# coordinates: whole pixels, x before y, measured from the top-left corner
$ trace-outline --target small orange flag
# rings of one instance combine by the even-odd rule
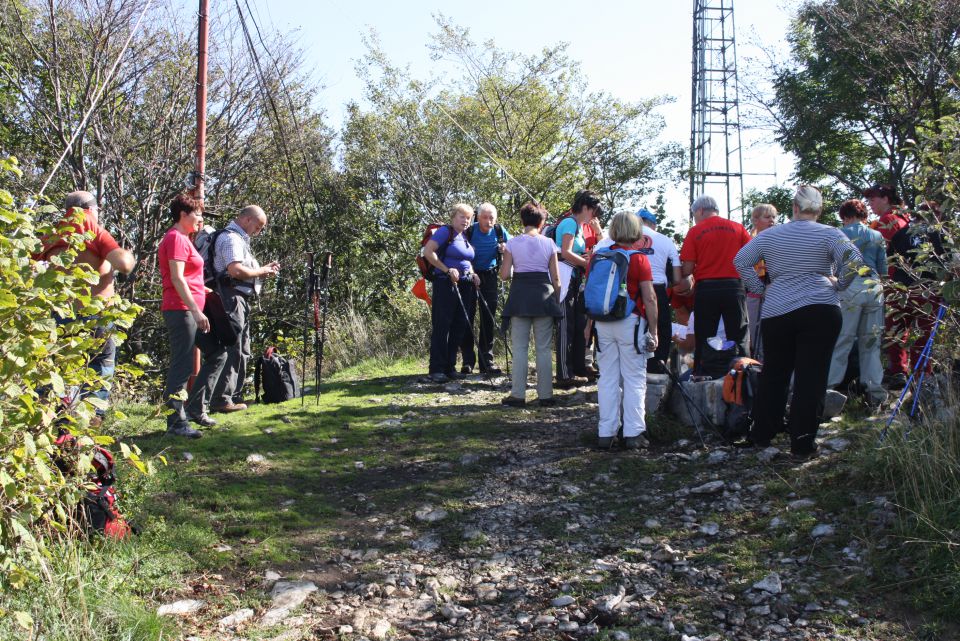
[[[411,293],[416,297],[426,302],[428,306],[432,306],[432,301],[427,289],[425,279],[422,277],[416,281],[411,290]]]

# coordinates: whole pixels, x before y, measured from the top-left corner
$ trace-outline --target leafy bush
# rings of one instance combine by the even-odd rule
[[[79,457],[75,470],[89,470],[93,444],[108,445],[114,441],[90,428],[89,421],[101,401],[91,396],[81,399],[78,390],[102,388],[106,383],[88,366],[90,358],[99,351],[104,339],[94,337],[94,330],[114,324],[114,339],[123,341],[123,329],[129,327],[140,308],[117,299],[107,300],[91,296],[90,285],[97,282],[98,274],[87,265],[74,262],[86,239],[77,235],[68,238],[69,249],[43,263],[31,258],[42,247],[42,238],[56,230],[35,223],[35,210],[17,204],[10,193],[0,189],[0,333],[0,479],[4,504],[0,516],[0,593],[26,587],[42,574],[48,577],[47,554],[49,538],[69,533],[72,513],[81,493],[80,479],[63,474],[55,464],[57,432],[64,426],[77,436]],[[147,468],[136,450],[122,445],[125,459],[144,472]],[[18,174],[15,160],[0,159],[0,172]],[[33,626],[29,613],[15,612],[15,618],[25,629]],[[137,375],[137,367],[126,367],[126,375]],[[58,323],[57,319],[82,319]]]

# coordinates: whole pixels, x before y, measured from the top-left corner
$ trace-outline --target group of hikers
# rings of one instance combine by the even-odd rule
[[[217,423],[208,412],[235,412],[248,409],[242,398],[251,355],[250,324],[250,298],[259,293],[261,280],[279,273],[278,261],[261,266],[250,248],[250,240],[263,231],[268,218],[260,207],[253,205],[244,207],[222,231],[203,227],[203,201],[188,194],[179,194],[168,205],[172,226],[162,238],[157,251],[162,284],[161,312],[168,336],[170,360],[163,392],[168,407],[167,434],[198,439],[203,433],[189,423],[209,428]],[[108,298],[114,294],[114,272],[131,273],[137,262],[131,251],[122,248],[100,223],[97,199],[87,191],[76,191],[67,196],[64,205],[66,212],[54,236],[44,239],[44,249],[34,258],[45,261],[68,248],[67,237],[76,234],[88,236],[75,261],[88,265],[99,274],[99,281],[92,289],[92,295]],[[91,358],[90,365],[103,379],[110,379],[115,369],[116,349],[109,326],[97,329],[106,338],[101,350]],[[102,422],[105,408],[99,403],[94,424]],[[108,388],[92,392],[105,401],[110,397]],[[202,364],[197,371],[197,351],[202,355]]]
[[[724,217],[712,196],[700,196],[690,206],[694,222],[679,251],[670,237],[657,232],[658,217],[647,209],[614,213],[605,231],[598,222],[603,214],[599,195],[586,189],[576,194],[569,210],[548,226],[549,213],[537,202],[528,202],[519,209],[523,232],[513,237],[497,221],[497,208],[486,202],[476,210],[463,202],[452,207],[449,224],[439,226],[422,248],[432,288],[429,380],[440,383],[470,375],[478,361],[481,374],[501,374],[492,357],[498,307],[497,279],[512,282],[501,315],[510,328],[513,363],[511,392],[501,403],[515,407],[525,406],[531,329],[536,356],[537,404],[554,406],[553,387],[566,389],[597,381],[599,411],[598,447],[609,450],[618,441],[626,450],[646,447],[645,399],[647,375],[670,373],[671,347],[693,355],[685,377],[696,381],[724,376],[733,357],[750,356],[762,365],[746,445],[767,446],[781,431],[789,434],[791,453],[799,458],[813,455],[826,392],[847,382],[851,348],[856,344],[859,386],[872,409],[881,409],[891,389],[902,389],[917,362],[929,373],[932,364],[921,353],[930,335],[939,297],[917,285],[921,248],[938,237],[919,219],[913,218],[892,186],[878,184],[862,192],[867,203],[851,198],[839,207],[840,228],[816,222],[823,214],[823,197],[817,189],[805,184],[795,191],[788,224],[779,224],[775,206],[760,203],[751,212],[751,229]],[[884,287],[892,281],[910,293],[885,300]],[[918,209],[937,216],[936,204],[925,201]],[[880,356],[886,343],[887,370]],[[552,375],[555,351],[556,381]]]

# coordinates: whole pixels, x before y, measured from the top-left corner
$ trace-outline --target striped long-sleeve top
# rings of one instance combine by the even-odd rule
[[[861,253],[840,230],[810,220],[796,220],[789,223],[768,229],[741,248],[734,259],[734,263],[748,291],[764,295],[761,318],[777,317],[808,305],[819,304],[839,305],[837,292],[847,287],[856,275],[863,262]],[[765,286],[753,268],[761,259],[765,262],[770,284]],[[836,287],[829,277],[837,277]]]

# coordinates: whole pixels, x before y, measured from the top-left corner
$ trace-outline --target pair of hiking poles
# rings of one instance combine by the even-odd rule
[[[511,375],[511,368],[512,352],[503,327],[497,325],[495,317],[477,286],[477,295],[482,307],[485,311],[490,319],[491,325],[495,332],[500,335],[504,345],[506,354],[506,371],[507,375]],[[474,330],[468,311],[464,302],[457,283],[450,282],[451,286],[456,296],[477,350],[479,356],[480,343],[478,334]]]

